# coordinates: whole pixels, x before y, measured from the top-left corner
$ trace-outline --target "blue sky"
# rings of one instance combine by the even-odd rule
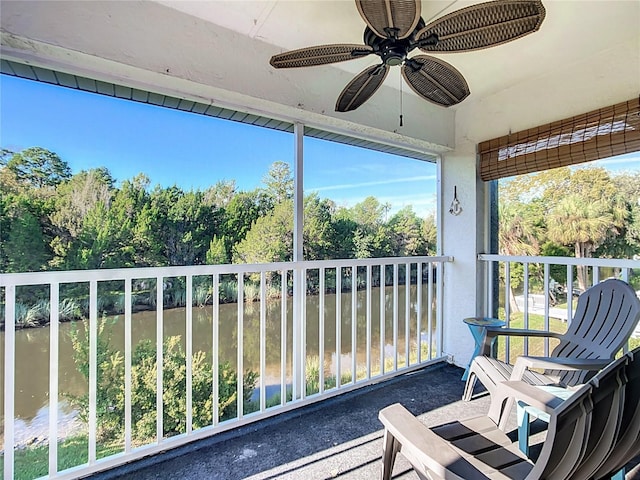
[[[149,176],[152,185],[170,186],[175,184],[185,189],[203,189],[223,179],[235,179],[240,190],[249,190],[259,186],[270,165],[277,160],[292,163],[294,144],[292,134],[79,91],[1,75],[0,134],[1,147],[16,151],[36,145],[57,153],[74,171],[106,166],[118,182],[143,172]],[[316,139],[305,138],[305,192],[317,191],[321,197],[331,198],[340,205],[350,206],[370,195],[393,205],[392,211],[411,204],[417,213],[425,215],[435,209],[436,169],[433,164]]]
[[[170,186],[175,184],[185,189],[203,189],[221,180],[235,180],[240,190],[250,190],[259,186],[270,165],[279,160],[291,163],[294,149],[292,134],[114,98],[45,84],[0,74],[0,146],[15,151],[38,145],[56,153],[69,164],[73,172],[103,166],[108,168],[117,181],[128,179],[142,172],[149,176],[152,185]],[[351,206],[370,195],[392,205],[391,213],[410,204],[421,217],[433,212],[436,204],[436,169],[434,164],[311,138],[305,138],[305,192],[317,191],[320,196],[332,199],[339,205]],[[640,170],[640,153],[595,162],[613,171],[626,170]]]

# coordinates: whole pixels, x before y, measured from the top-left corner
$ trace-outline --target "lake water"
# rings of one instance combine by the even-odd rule
[[[49,396],[49,327],[16,330],[15,361],[15,416],[21,429],[29,427],[30,423],[47,423],[39,421],[48,416]],[[219,340],[217,348],[213,349],[213,311],[211,306],[193,308],[193,352],[204,351],[210,360],[213,351],[217,351],[220,362],[228,361],[237,367],[238,304],[224,304],[219,307]],[[267,304],[266,331],[266,370],[261,372],[270,391],[280,391],[275,386],[281,384],[281,299],[268,299]],[[76,367],[69,333],[72,327],[72,323],[62,323],[59,330],[59,398],[61,402],[68,394],[79,395],[88,391],[87,383]],[[243,318],[243,368],[260,371],[260,303],[244,303]],[[336,294],[326,294],[324,303],[325,369],[327,375],[335,373]],[[342,293],[341,298],[342,309],[341,322],[341,359],[342,371],[351,367],[352,343],[352,293]],[[319,356],[319,296],[308,296],[306,307],[306,357]],[[356,298],[356,358],[359,366],[364,367],[366,360],[366,291],[359,291]],[[155,344],[156,334],[156,311],[147,311],[132,314],[132,345],[149,338]],[[380,366],[380,290],[373,287],[371,296],[372,306],[371,346],[372,369]],[[164,337],[179,335],[185,348],[186,308],[164,310],[163,327]],[[112,347],[124,351],[124,316],[109,317],[103,335],[108,336]],[[394,351],[390,344],[393,337],[393,287],[385,287],[385,322],[386,355]],[[404,355],[406,289],[403,285],[398,290],[398,318],[399,356]],[[287,299],[287,379],[289,375],[292,345],[292,298]],[[410,287],[410,339],[416,339],[416,285]],[[0,376],[4,382],[4,331],[1,336]],[[423,331],[427,329],[427,311],[423,306]],[[70,411],[62,404],[61,413],[67,419]],[[426,289],[421,289],[423,293],[422,305],[427,306]],[[0,415],[4,408],[4,388],[3,390]]]

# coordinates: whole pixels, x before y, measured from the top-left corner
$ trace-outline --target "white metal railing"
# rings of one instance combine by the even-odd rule
[[[20,327],[17,309],[19,302],[28,302],[22,289],[39,286],[48,290],[50,324],[49,345],[49,477],[69,478],[90,474],[314,402],[442,360],[442,282],[444,265],[451,257],[406,257],[402,258],[289,262],[266,264],[169,267],[0,274],[0,291],[4,299],[4,479],[14,478],[16,372],[15,355],[16,328]],[[88,343],[88,418],[87,463],[60,468],[58,454],[58,402],[62,393],[59,387],[59,329],[60,307],[69,295],[68,286],[87,286],[86,311]],[[123,322],[124,402],[123,437],[120,452],[106,455],[97,453],[100,441],[98,437],[100,385],[98,379],[101,292],[106,286],[124,300],[118,318]],[[136,302],[142,290],[155,312],[155,400],[148,408],[155,411],[155,437],[141,444],[133,435],[132,396],[132,374],[134,349],[132,319]],[[167,292],[177,283],[184,298],[184,340],[186,379],[184,430],[170,436],[165,433],[163,391],[166,382],[163,357],[166,353],[164,319],[167,312]],[[205,302],[211,313],[211,352],[205,352],[211,368],[211,425],[194,428],[193,370],[194,348],[193,311],[203,288],[212,293]],[[237,375],[235,398],[236,412],[233,418],[221,418],[218,403],[220,393],[220,346],[236,342],[235,368]],[[258,400],[247,405],[244,381],[245,342],[254,332],[246,332],[244,319],[249,303],[259,310],[257,380],[254,394]],[[267,321],[278,323],[273,331],[279,333],[279,396],[267,396]],[[222,303],[231,299],[221,294],[223,287],[236,291],[235,338],[221,338],[220,317]],[[317,352],[319,366],[316,390],[309,386],[309,357]],[[317,338],[306,329],[317,316]],[[335,358],[333,370],[325,367],[325,358]],[[275,314],[267,308],[270,303],[281,302]],[[335,314],[326,311],[328,301],[335,305]],[[344,351],[343,337],[351,340]]]
[[[498,316],[506,320],[508,327],[518,317],[517,321],[522,323],[522,328],[531,328],[534,316],[542,317],[542,329],[548,330],[552,327],[565,329],[573,317],[574,299],[583,289],[598,283],[606,278],[613,277],[627,281],[640,276],[640,261],[635,260],[532,256],[512,256],[489,254],[482,254],[477,257],[486,264],[486,316]],[[509,337],[506,337],[504,348],[501,354],[506,362],[510,362],[510,358],[518,354],[529,355],[530,344],[528,339],[524,339],[521,350],[514,355]],[[549,352],[549,339],[544,339],[541,354],[547,356]],[[576,284],[580,268],[584,285]],[[556,304],[561,304],[562,308],[556,308]]]

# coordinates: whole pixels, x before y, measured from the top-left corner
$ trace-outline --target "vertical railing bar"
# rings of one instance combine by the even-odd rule
[[[592,267],[593,277],[593,284],[591,285],[595,285],[599,283],[600,283],[600,271],[599,267],[595,266]]]
[[[351,326],[351,355],[352,383],[356,383],[357,351],[357,295],[357,267],[352,265],[351,270],[352,275],[351,296],[352,311]]]
[[[621,271],[621,279],[626,282],[628,283],[629,279],[630,268],[623,268]]]
[[[186,432],[188,436],[192,431],[193,426],[192,395],[192,384],[193,336],[193,275],[186,275],[186,323],[185,327],[186,343]]]
[[[319,270],[319,392],[320,394],[324,393],[324,378],[325,374],[324,369],[324,362],[325,354],[324,350],[325,344],[325,273],[325,267],[320,267]]]
[[[129,453],[131,449],[132,431],[132,397],[131,393],[132,385],[132,296],[132,278],[126,278],[124,287],[125,291],[124,314],[124,347],[125,353],[124,357],[125,366],[124,364],[125,371],[124,384],[125,392],[125,428],[124,433],[125,453]]]
[[[95,463],[96,459],[97,416],[97,337],[98,333],[97,316],[97,280],[90,280],[89,310],[89,407],[89,413],[88,426],[89,430],[88,449],[88,454],[89,464]]]
[[[342,304],[341,300],[342,284],[341,279],[342,271],[341,267],[336,267],[336,348],[335,357],[336,379],[336,388],[339,389],[341,385],[341,342]]]
[[[406,263],[405,266],[405,356],[406,358],[405,363],[405,367],[409,367],[410,363],[410,315],[411,311],[410,306],[410,286],[411,274],[410,263]]]
[[[510,262],[506,261],[505,264],[505,316],[506,327],[510,327],[511,318],[510,311],[511,292],[510,283]],[[508,363],[510,362],[510,340],[509,336],[505,336],[505,362]]]
[[[300,304],[299,308],[300,312],[300,318],[299,322],[300,328],[300,333],[299,337],[300,341],[300,371],[299,375],[300,393],[300,398],[306,398],[306,361],[307,341],[306,330],[307,332],[306,323],[307,285],[307,269],[302,268],[300,272]]]
[[[433,289],[434,285],[433,278],[433,263],[428,261],[428,280],[427,284],[428,286],[427,299],[428,303],[427,314],[427,329],[428,327],[427,335],[429,354],[429,359],[435,358],[435,354],[433,346]],[[441,308],[438,304],[437,309]]]
[[[4,474],[5,480],[10,480],[14,478],[14,459],[15,437],[15,420],[14,416],[15,408],[15,312],[16,304],[15,299],[16,289],[15,285],[9,285],[5,287],[5,342],[4,375]]]
[[[524,306],[524,320],[523,324],[525,329],[529,328],[529,262],[523,262],[523,284]],[[525,356],[529,355],[528,354],[529,346],[529,339],[525,336],[524,340],[523,351]]]
[[[266,408],[266,386],[265,382],[266,372],[266,313],[267,309],[266,272],[262,271],[260,275],[260,411],[264,412]]]
[[[438,262],[437,267],[436,297],[437,307],[436,312],[437,316],[436,320],[437,324],[436,326],[437,330],[437,355],[441,357],[443,350],[444,337],[443,312],[443,293],[444,277],[443,272],[444,266],[443,262]]]
[[[494,262],[485,262],[487,270],[487,274],[486,278],[485,283],[487,287],[486,290],[488,295],[487,302],[487,310],[485,313],[487,317],[493,317],[494,313],[494,291],[493,293],[494,285],[493,279],[494,271]]]
[[[573,291],[573,269],[571,265],[567,265],[567,281],[566,285],[567,297],[567,327],[569,326],[572,320],[572,313]]]
[[[384,264],[380,264],[380,363],[380,373],[385,374],[385,347],[386,323],[385,314],[386,292],[385,294],[386,286],[386,267]]]
[[[212,372],[212,392],[213,404],[212,425],[217,426],[219,422],[219,274],[215,273],[212,278]]]
[[[416,264],[416,313],[417,343],[417,360],[419,364],[422,363],[422,280],[422,262],[418,261]]]
[[[244,273],[240,272],[237,277],[237,418],[239,419],[243,418],[244,388],[243,381],[244,375],[243,360],[244,334],[243,330],[244,322]]]
[[[547,262],[544,265],[544,295],[545,299],[544,306],[545,307],[544,314],[544,330],[549,331],[550,325],[549,315],[550,311],[550,300],[551,296],[549,291],[550,281],[550,266]],[[544,356],[549,356],[549,338],[545,337],[543,340]],[[556,292],[553,292],[554,297],[555,299]]]
[[[281,405],[285,405],[287,397],[286,391],[287,381],[287,357],[286,353],[287,347],[287,285],[288,270],[282,270],[281,275]]]
[[[57,446],[58,440],[57,423],[58,425],[58,403],[59,399],[58,386],[59,344],[59,282],[54,282],[50,284],[50,330],[49,388],[49,476],[55,476],[58,469],[58,450]]]
[[[371,324],[372,320],[371,316],[372,312],[371,308],[372,276],[372,266],[367,264],[366,271],[366,377],[367,379],[371,378],[371,351],[372,343],[371,339],[372,331]]]
[[[393,347],[394,351],[393,366],[394,373],[398,368],[398,264],[394,262],[393,267]]]
[[[164,286],[163,277],[159,275],[156,279],[156,340],[157,370],[156,393],[156,431],[157,443],[160,444],[164,435],[163,428],[163,366],[164,362],[163,345],[164,340],[163,317],[163,292]]]
[[[301,305],[303,302],[303,294],[302,285],[303,281],[302,276],[302,271],[299,263],[296,263],[292,273],[293,277],[292,320],[292,399],[295,400],[302,398],[301,380],[302,368],[301,362],[302,358],[301,332],[302,314]]]

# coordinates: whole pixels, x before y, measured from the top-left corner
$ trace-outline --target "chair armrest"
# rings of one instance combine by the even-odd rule
[[[502,423],[501,420],[504,403],[509,399],[515,399],[520,400],[548,414],[550,414],[565,400],[534,386],[521,381],[507,381],[498,383],[495,390],[492,394],[490,407],[487,415],[497,424]]]
[[[455,450],[450,446],[449,442],[436,434],[422,423],[401,405],[397,403],[383,409],[379,413],[379,418],[385,427],[385,433],[393,436],[400,443],[400,451],[421,474],[424,479],[425,467],[436,474],[440,478],[459,480],[484,477],[480,472]],[[457,473],[462,474],[462,477],[446,469],[446,465],[455,465]]]
[[[614,360],[608,358],[592,359],[570,358],[564,357],[543,357],[521,356],[517,358],[510,380],[520,380],[523,374],[526,369],[537,368],[548,370],[563,370],[568,371],[591,370],[601,370]]]
[[[562,338],[563,334],[555,332],[540,330],[518,329],[512,328],[490,327],[485,327],[485,335],[481,354],[486,356],[490,355],[492,342],[498,336],[517,336],[534,337],[557,338]]]

